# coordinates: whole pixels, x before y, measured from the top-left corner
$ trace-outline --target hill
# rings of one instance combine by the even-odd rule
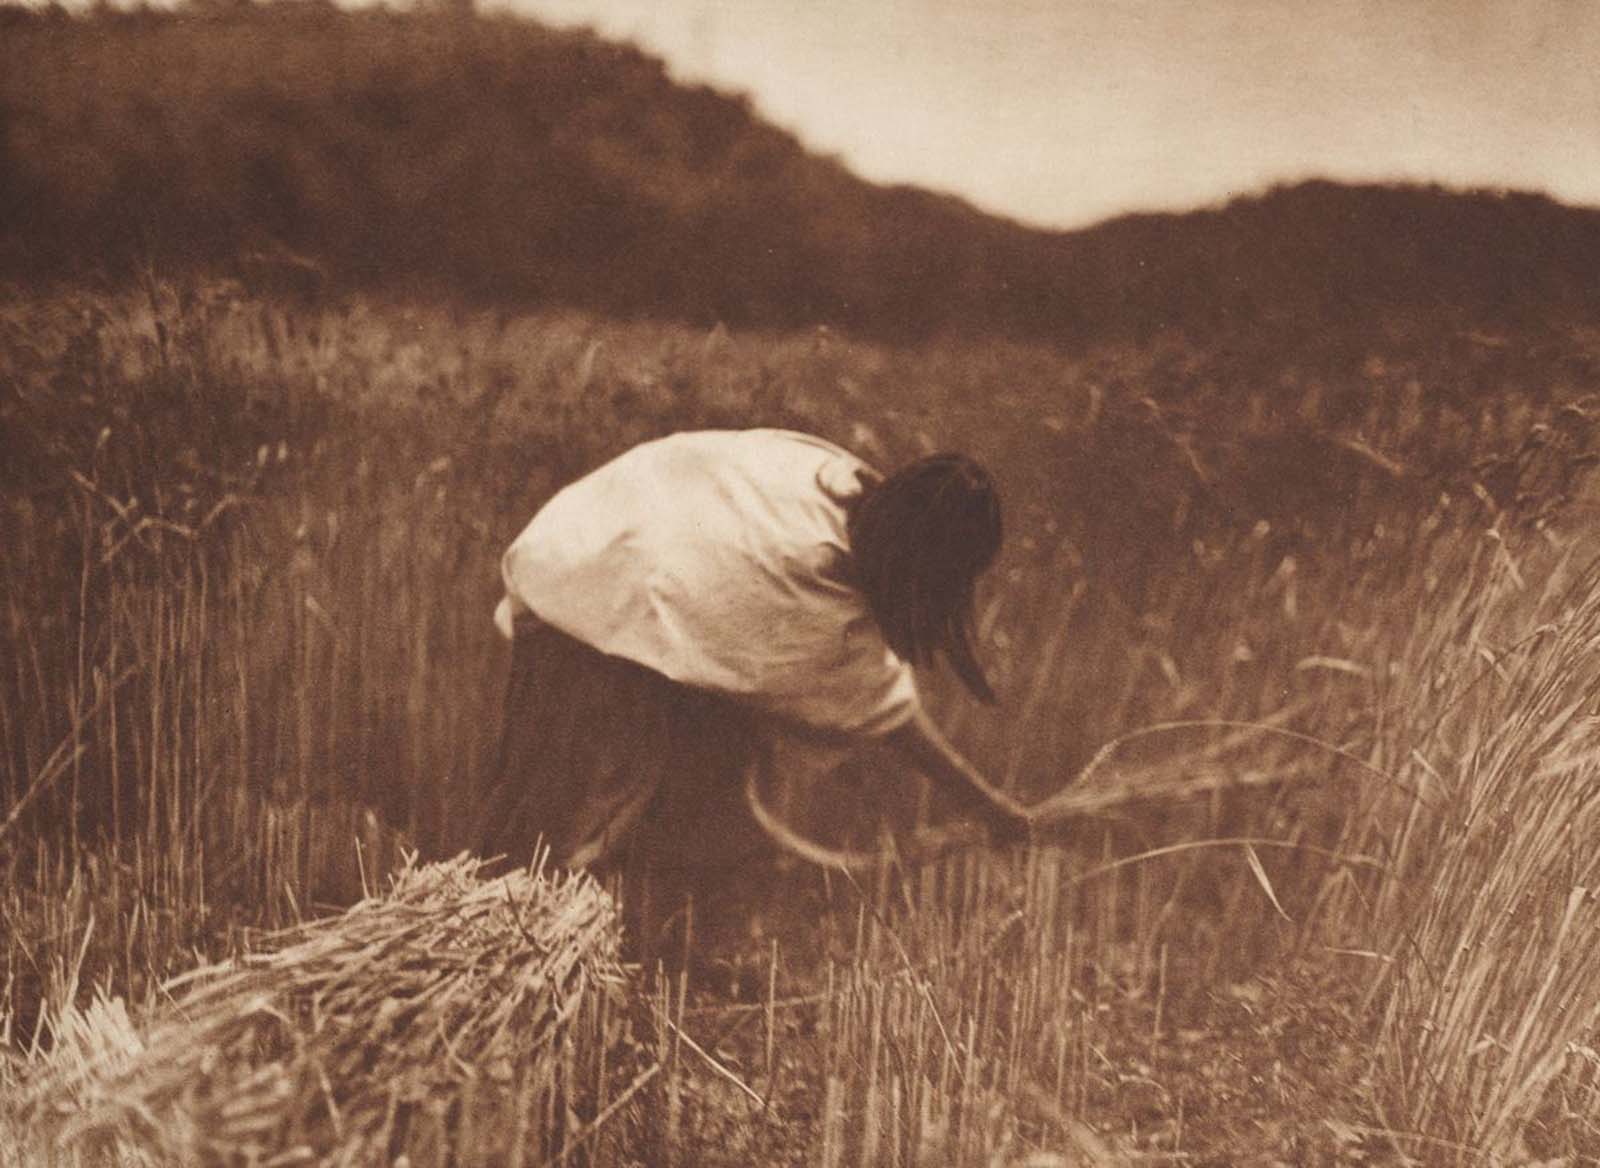
[[[119,279],[144,266],[218,269],[252,256],[293,268],[300,283],[433,292],[504,303],[568,305],[612,314],[777,327],[822,323],[884,338],[976,331],[1076,343],[1174,329],[1197,335],[1254,329],[1302,336],[1413,325],[1423,316],[1476,325],[1571,317],[1600,306],[1600,212],[1568,208],[1541,196],[1306,183],[1193,214],[1128,216],[1081,232],[1038,232],[920,189],[871,185],[757,117],[743,99],[672,82],[659,61],[631,48],[505,16],[340,11],[317,0],[264,6],[206,4],[167,14],[0,11],[0,274],[25,281],[89,274]]]

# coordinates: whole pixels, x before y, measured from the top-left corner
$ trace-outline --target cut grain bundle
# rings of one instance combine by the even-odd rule
[[[408,861],[385,894],[370,897],[341,915],[275,933],[258,952],[184,975],[178,998],[139,1034],[123,1025],[111,1042],[88,1014],[57,1025],[55,1049],[17,1093],[12,1119],[35,1135],[42,1155],[111,1152],[111,1162],[210,1164],[377,1164],[406,1154],[412,1163],[517,1163],[558,1153],[575,1117],[597,1104],[576,1067],[619,1064],[592,1046],[612,1041],[606,1003],[619,981],[617,920],[611,899],[589,878],[524,870],[488,880],[479,861],[464,857],[423,867]]]

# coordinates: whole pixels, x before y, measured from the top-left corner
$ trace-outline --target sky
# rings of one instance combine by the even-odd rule
[[[674,77],[748,94],[761,114],[875,182],[907,182],[960,195],[986,210],[1039,226],[1076,227],[1135,210],[1185,210],[1305,177],[1439,182],[1451,187],[1506,187],[1543,191],[1567,202],[1600,206],[1600,3],[1595,0],[485,0],[563,26],[588,26],[665,58]]]

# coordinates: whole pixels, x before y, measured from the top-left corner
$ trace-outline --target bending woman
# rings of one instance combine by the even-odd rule
[[[501,563],[506,592],[495,621],[513,644],[502,743],[479,843],[484,852],[524,862],[542,838],[555,865],[598,868],[702,865],[735,854],[754,826],[741,798],[744,773],[778,736],[834,752],[876,740],[931,779],[1002,839],[1026,835],[1027,812],[987,782],[942,736],[920,706],[912,670],[942,656],[976,698],[994,700],[972,646],[975,586],[997,555],[1003,534],[999,500],[988,473],[964,455],[941,454],[919,460],[885,478],[844,449],[818,438],[782,430],[685,432],[638,446],[556,493],[511,545]]]

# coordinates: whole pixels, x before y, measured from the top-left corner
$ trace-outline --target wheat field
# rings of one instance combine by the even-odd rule
[[[135,291],[10,292],[0,302],[0,421],[6,430],[3,675],[0,679],[0,1134],[84,1026],[166,1034],[185,973],[278,951],[283,930],[315,929],[413,863],[468,848],[465,807],[494,742],[504,651],[490,623],[500,548],[557,486],[638,440],[682,428],[774,424],[820,432],[887,466],[936,448],[961,447],[994,467],[1007,501],[1008,545],[982,596],[981,642],[1003,699],[995,710],[969,708],[940,677],[925,683],[935,714],[996,781],[1032,801],[1079,781],[1150,792],[1005,853],[974,849],[849,875],[775,859],[742,877],[723,932],[683,968],[637,969],[565,1042],[566,1104],[523,1145],[457,1106],[384,1149],[413,1163],[571,1162],[676,1164],[1575,1163],[1600,1157],[1600,921],[1594,904],[1600,597],[1590,536],[1599,336],[1571,328],[1528,337],[1395,329],[1335,358],[1168,337],[1080,351],[971,339],[886,347],[820,330],[771,334],[363,298],[288,303],[228,281],[151,276]],[[788,793],[820,838],[941,813],[914,784],[883,776],[867,757],[837,791]],[[146,1163],[104,1130],[96,1143],[49,1138],[26,1154],[65,1164]],[[336,1137],[297,1162],[379,1162]],[[326,1087],[329,1115],[364,1089],[348,1075]],[[1202,778],[1209,795],[1162,799],[1161,785]]]

